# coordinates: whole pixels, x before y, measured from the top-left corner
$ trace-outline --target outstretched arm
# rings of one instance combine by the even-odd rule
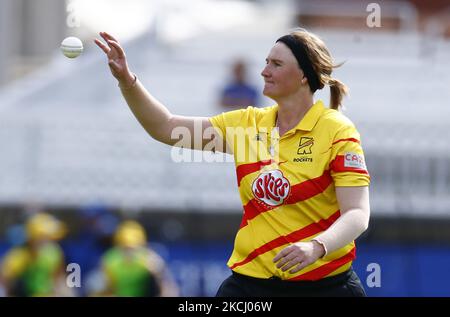
[[[125,52],[117,40],[111,35],[105,32],[101,32],[100,35],[107,44],[95,38],[95,43],[101,48],[108,58],[108,63],[112,74],[118,80],[121,91],[129,107],[134,115],[150,136],[156,140],[169,145],[175,145],[179,144],[179,139],[173,139],[172,134],[177,127],[180,131],[189,131],[191,138],[190,144],[183,144],[183,147],[200,150],[203,150],[206,145],[214,140],[220,146],[216,146],[216,151],[225,151],[224,143],[216,133],[210,133],[213,129],[209,119],[205,117],[190,117],[173,115],[166,107],[147,91],[137,78],[130,70],[127,63]]]

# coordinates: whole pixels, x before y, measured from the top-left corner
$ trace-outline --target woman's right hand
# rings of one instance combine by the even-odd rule
[[[117,40],[111,35],[105,32],[99,32],[100,36],[106,41],[107,45],[105,45],[101,40],[95,39],[96,45],[100,47],[104,52],[107,56],[110,69],[113,76],[118,80],[120,85],[124,87],[128,87],[132,85],[135,78],[129,69],[126,59],[126,56],[124,51]]]

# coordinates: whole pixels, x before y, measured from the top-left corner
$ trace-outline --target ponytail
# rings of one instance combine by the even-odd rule
[[[289,34],[295,39],[293,40],[299,42],[307,57],[313,69],[305,73],[313,73],[318,79],[318,83],[316,83],[311,86],[311,76],[307,76],[312,92],[314,93],[316,89],[322,89],[327,83],[330,87],[330,108],[338,111],[341,107],[344,96],[348,95],[349,90],[345,84],[331,76],[333,69],[337,68],[343,65],[343,63],[335,64],[329,51],[324,42],[316,35],[303,29],[297,29]],[[305,71],[305,66],[298,62],[304,73]],[[289,48],[292,47],[288,45]]]
[[[347,86],[343,83],[335,78],[332,78],[328,80],[328,84],[330,87],[330,108],[332,109],[339,110],[342,104],[342,100],[344,96],[348,95],[349,90]]]

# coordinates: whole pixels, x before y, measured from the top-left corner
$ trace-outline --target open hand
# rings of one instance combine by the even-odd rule
[[[315,241],[310,242],[298,242],[290,245],[279,252],[273,260],[273,262],[278,264],[276,266],[284,272],[290,269],[289,273],[293,274],[298,272],[307,266],[317,261],[325,252],[322,246]]]
[[[121,83],[125,85],[129,84],[133,82],[134,78],[127,64],[125,52],[116,39],[111,35],[105,32],[100,32],[100,36],[103,38],[107,45],[106,45],[101,41],[97,39],[94,40],[95,44],[101,48],[107,56],[109,65],[111,72],[116,79]]]

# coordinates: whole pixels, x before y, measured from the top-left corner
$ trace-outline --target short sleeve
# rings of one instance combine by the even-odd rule
[[[351,187],[362,186],[368,186],[370,183],[370,177],[365,162],[364,153],[361,145],[360,136],[355,127],[351,125],[347,125],[339,130],[334,137],[331,149],[331,157],[329,166],[331,175],[334,181],[335,186]]]
[[[226,133],[226,128],[229,127],[236,127],[241,125],[242,118],[245,117],[245,113],[249,110],[247,109],[239,109],[241,110],[237,110],[226,112],[225,112],[216,116],[214,116],[209,119],[214,128],[216,128],[222,137],[227,134]]]
[[[249,108],[225,112],[216,116],[209,118],[210,122],[222,139],[225,140],[230,149],[235,150],[235,144],[234,140],[236,132],[229,128],[235,128],[240,127],[247,128],[249,123],[249,118],[251,118],[254,111],[254,107],[247,107]]]

